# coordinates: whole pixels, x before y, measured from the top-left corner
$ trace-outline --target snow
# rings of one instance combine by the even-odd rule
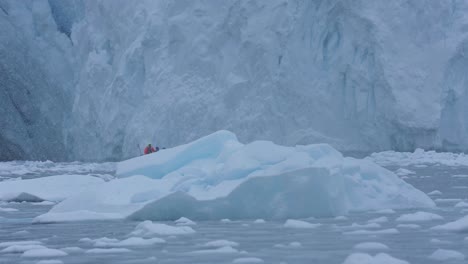
[[[39,241],[27,240],[23,240],[25,241],[12,241],[0,242],[0,248],[2,247],[6,247],[20,245],[39,245],[43,243]]]
[[[21,256],[23,257],[32,258],[36,258],[40,257],[44,258],[55,257],[60,257],[69,255],[65,252],[61,250],[56,249],[44,248],[40,248],[38,249],[31,249],[24,252]]]
[[[460,201],[462,202],[458,202],[457,205],[456,203],[454,207],[459,208],[464,208],[468,207],[468,203],[464,201]]]
[[[412,213],[408,214],[404,214],[397,218],[396,221],[401,222],[421,222],[426,221],[443,220],[443,217],[439,215],[432,213],[419,211],[419,212]]]
[[[67,198],[85,191],[104,182],[102,179],[95,177],[83,175],[60,175],[56,176],[52,176],[27,180],[7,181],[0,182],[0,200],[5,201],[23,201],[38,202],[43,200],[54,201],[61,201]]]
[[[165,224],[159,223],[154,223],[148,220],[142,222],[137,225],[135,229],[132,233],[132,235],[141,236],[145,236],[163,235],[167,236],[174,235],[187,235],[195,233],[195,230],[188,226],[170,226]]]
[[[435,190],[430,192],[427,194],[433,196],[438,195],[442,195],[442,191],[441,193],[439,190]]]
[[[400,233],[397,229],[391,228],[390,229],[374,230],[358,230],[346,232],[343,233],[346,235],[381,235],[392,234],[396,234]]]
[[[165,243],[166,241],[160,238],[152,238],[146,239],[139,237],[130,237],[120,241],[118,239],[114,239],[105,237],[97,239],[88,239],[82,241],[84,242],[88,242],[93,243],[94,247],[129,247],[148,246],[156,244]]]
[[[239,246],[239,243],[233,241],[225,240],[213,240],[215,241],[211,241],[204,244],[204,247],[224,247],[226,246],[235,247]]]
[[[422,149],[417,149],[413,152],[406,152],[386,151],[377,153],[373,153],[365,159],[371,160],[376,163],[383,166],[391,165],[408,166],[420,166],[428,164],[439,164],[449,166],[468,166],[468,156],[463,153],[440,152],[430,151],[425,151]]]
[[[439,261],[443,261],[464,260],[465,258],[465,256],[461,253],[457,251],[454,250],[438,249],[432,253],[429,257],[431,259]]]
[[[176,225],[195,225],[197,224],[193,221],[187,218],[183,217],[180,218],[176,220],[175,221]]]
[[[243,258],[237,258],[232,261],[232,263],[237,263],[235,264],[244,263],[264,263],[263,259],[254,257],[247,257]]]
[[[257,219],[253,221],[255,222],[253,223],[258,224],[263,224],[267,222],[263,219]]]
[[[18,209],[12,208],[8,208],[0,207],[0,212],[14,212],[18,211]]]
[[[465,216],[455,221],[446,223],[444,224],[433,227],[430,229],[441,231],[463,232],[464,232],[468,231],[468,216]]]
[[[36,263],[37,264],[63,264],[63,261],[59,260],[41,260]]]
[[[316,228],[322,225],[320,224],[315,224],[304,221],[291,219],[289,219],[284,223],[284,227],[291,228],[305,229],[312,228]]]
[[[0,251],[2,253],[22,253],[29,250],[34,249],[44,249],[47,247],[40,245],[35,244],[31,244],[29,245],[26,244],[22,245],[12,245],[5,248]]]
[[[294,241],[292,242],[291,242],[287,244],[275,244],[274,247],[277,248],[284,248],[288,249],[293,248],[298,248],[302,247],[302,244],[300,242]]]
[[[257,141],[246,144],[240,143],[234,134],[227,131],[219,131],[191,143],[118,163],[117,170],[118,179],[97,184],[78,194],[72,195],[64,201],[56,205],[47,213],[36,217],[34,221],[41,223],[80,220],[129,218],[135,220],[174,220],[184,217],[195,220],[242,219],[274,219],[305,218],[313,216],[335,216],[357,211],[397,208],[426,207],[434,206],[433,201],[426,195],[400,179],[393,173],[368,161],[344,157],[337,151],[328,145],[324,144],[290,147],[280,146],[268,141]]]
[[[368,223],[383,223],[388,222],[388,218],[384,216],[380,217],[368,220]]]
[[[230,246],[224,246],[219,248],[213,249],[200,250],[189,252],[192,254],[229,254],[238,253],[240,252],[236,249]]]
[[[409,264],[409,262],[399,259],[393,257],[387,254],[383,253],[378,253],[377,255],[373,256],[368,254],[362,253],[354,253],[350,255],[349,255],[343,263],[344,264]]]
[[[390,249],[386,245],[381,243],[375,242],[363,242],[358,244],[353,247],[354,249],[363,250],[385,250]]]
[[[415,174],[415,172],[407,169],[401,168],[400,168],[394,173],[397,174],[399,176],[404,176],[411,175]]]
[[[399,224],[395,227],[400,228],[407,228],[414,229],[421,228],[421,226],[416,224]]]
[[[116,254],[127,253],[131,252],[131,250],[124,248],[96,248],[85,251],[85,253],[92,254]]]

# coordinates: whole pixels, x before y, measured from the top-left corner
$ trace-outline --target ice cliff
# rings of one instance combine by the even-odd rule
[[[365,1],[361,0],[299,1],[274,0],[270,1],[131,1],[77,0],[64,2],[56,0],[18,1],[0,0],[0,114],[0,132],[1,159],[33,159],[37,158],[90,160],[119,159],[138,155],[137,144],[153,143],[167,147],[181,144],[220,129],[228,129],[236,133],[243,143],[262,138],[286,145],[326,142],[341,150],[373,151],[382,150],[412,150],[418,147],[452,150],[468,150],[467,84],[468,3],[462,0],[444,1],[419,0],[415,1]]]

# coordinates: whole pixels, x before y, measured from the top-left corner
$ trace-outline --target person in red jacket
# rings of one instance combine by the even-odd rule
[[[151,144],[148,144],[145,148],[144,150],[144,154],[149,154],[154,152],[158,152],[157,151],[154,147],[153,148]]]

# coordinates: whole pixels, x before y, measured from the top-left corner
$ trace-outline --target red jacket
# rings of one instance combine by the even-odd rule
[[[144,154],[149,154],[157,151],[154,149],[156,148],[152,147],[150,148],[148,145],[144,150]]]

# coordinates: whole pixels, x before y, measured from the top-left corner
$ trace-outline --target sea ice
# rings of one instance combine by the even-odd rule
[[[444,261],[460,260],[464,260],[465,258],[464,254],[454,250],[438,249],[432,253],[429,257],[431,259],[440,261]]]
[[[408,214],[404,214],[397,218],[396,221],[401,222],[420,222],[427,221],[442,220],[443,218],[442,216],[432,213],[426,212],[422,212],[421,211],[417,212]]]
[[[440,225],[433,227],[430,229],[444,231],[460,232],[464,232],[468,231],[468,215],[467,215],[455,221]]]
[[[131,250],[124,248],[93,248],[95,249],[91,249],[84,252],[86,253],[95,254],[108,254],[123,253],[127,253],[131,252]]]
[[[299,229],[315,228],[321,226],[321,224],[315,224],[304,221],[291,219],[289,219],[284,223],[284,227],[291,228],[301,228]]]
[[[343,263],[344,264],[409,264],[409,262],[399,259],[393,257],[387,254],[383,253],[378,253],[377,255],[373,256],[368,254],[362,253],[354,253],[349,256],[346,259]]]
[[[97,185],[56,205],[47,213],[36,218],[34,222],[47,222],[92,219],[114,219],[127,217],[136,220],[175,220],[181,217],[188,217],[193,220],[242,219],[281,219],[344,215],[351,211],[375,210],[381,208],[397,208],[430,207],[435,205],[429,197],[397,177],[395,174],[369,161],[343,157],[340,153],[328,145],[324,144],[290,147],[279,146],[267,141],[257,141],[247,144],[239,143],[235,135],[226,131],[219,131],[188,144],[121,162],[117,167],[117,175],[121,178]],[[145,176],[131,176],[139,174]]]
[[[243,258],[237,258],[232,261],[232,263],[238,264],[251,263],[264,263],[263,259],[254,257],[245,257]]]
[[[135,229],[132,233],[132,235],[141,236],[145,237],[157,235],[167,235],[165,236],[174,235],[183,235],[192,234],[196,232],[190,226],[170,226],[165,224],[159,223],[154,223],[148,220],[138,224]]]
[[[211,241],[204,244],[204,247],[216,247],[216,248],[228,246],[232,247],[236,247],[239,246],[239,243],[233,241],[225,240],[213,240],[215,241]]]
[[[44,248],[41,248],[37,249],[31,249],[24,252],[21,256],[24,257],[30,258],[49,257],[58,257],[65,256],[69,255],[65,252],[61,250],[56,249]]]
[[[236,249],[230,246],[225,246],[218,248],[214,249],[210,249],[200,250],[189,252],[192,254],[229,254],[238,253],[240,252]]]
[[[391,228],[390,229],[374,230],[358,230],[354,231],[344,232],[344,234],[349,235],[379,235],[392,234],[396,234],[400,233],[397,229]]]
[[[389,249],[388,246],[387,246],[384,244],[376,242],[365,242],[357,244],[353,247],[354,249],[365,250],[385,250]]]

